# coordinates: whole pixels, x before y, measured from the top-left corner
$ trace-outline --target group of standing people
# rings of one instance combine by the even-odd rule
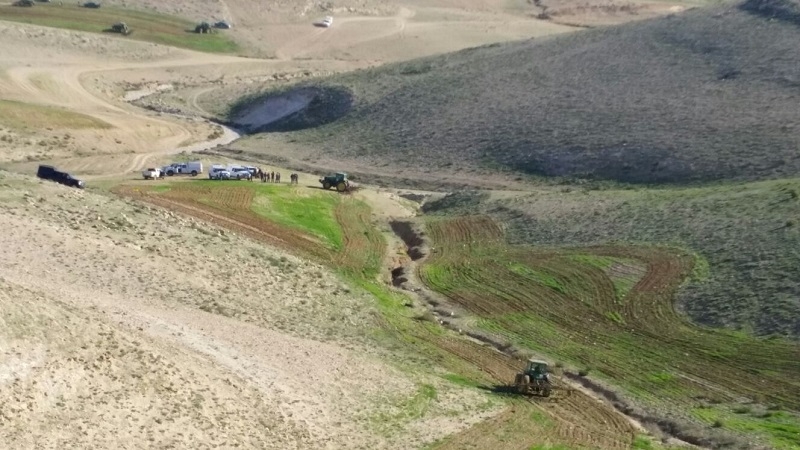
[[[267,182],[280,183],[281,176],[280,172],[271,171],[269,172],[264,171],[259,167],[257,171],[257,175],[261,180],[263,182]]]
[[[256,172],[256,176],[263,182],[281,183],[281,176],[280,172],[270,171],[268,172],[258,168]],[[296,173],[292,173],[290,176],[290,184],[297,184],[300,176]]]

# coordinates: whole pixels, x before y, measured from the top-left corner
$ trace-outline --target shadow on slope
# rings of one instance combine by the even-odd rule
[[[285,132],[294,131],[321,126],[334,121],[347,114],[352,106],[353,101],[351,93],[345,89],[333,87],[302,87],[283,91],[257,95],[242,99],[232,107],[228,115],[228,124],[247,133],[268,132]]]
[[[748,0],[740,6],[743,10],[772,19],[782,20],[796,25],[800,25],[800,3],[796,0]]]
[[[332,77],[315,85],[350,90],[356,99],[347,116],[325,126],[284,136],[313,156],[322,142],[330,156],[383,167],[389,159],[399,167],[413,168],[443,167],[454,169],[492,168],[545,176],[607,179],[637,183],[678,183],[716,179],[759,179],[797,174],[800,169],[796,129],[800,116],[797,104],[800,93],[800,29],[793,24],[794,4],[786,0],[748,0],[746,4],[694,10],[680,15],[556,37],[543,42],[526,41],[489,46]],[[788,20],[765,20],[764,15],[779,14]]]

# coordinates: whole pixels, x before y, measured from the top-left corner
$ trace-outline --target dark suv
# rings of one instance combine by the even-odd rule
[[[68,173],[57,170],[52,166],[44,165],[40,165],[37,172],[37,177],[52,181],[72,187],[83,189],[85,185],[84,181],[75,178]]]

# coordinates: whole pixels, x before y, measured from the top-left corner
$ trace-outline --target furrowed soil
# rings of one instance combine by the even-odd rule
[[[116,193],[215,223],[257,240],[295,250],[308,257],[329,265],[355,284],[365,288],[378,297],[383,316],[382,327],[392,342],[411,344],[417,351],[436,359],[457,374],[467,374],[467,384],[492,391],[511,382],[522,365],[521,361],[487,346],[446,331],[432,324],[415,320],[410,311],[401,304],[409,301],[392,293],[375,281],[386,253],[386,243],[373,222],[370,206],[358,194],[344,195],[305,187],[275,186],[252,182],[187,181],[154,186],[129,184],[116,187]],[[539,444],[564,444],[581,447],[628,449],[642,431],[612,406],[576,389],[569,397],[557,402],[538,402],[496,394],[507,407],[500,415],[440,442],[441,448],[481,448],[481,443],[504,442],[505,448],[519,448]],[[295,211],[302,211],[323,204],[327,205],[327,215],[339,225],[340,241],[335,232],[326,236],[314,232],[313,225],[298,219],[291,223],[285,218],[268,217],[257,212],[266,195],[279,210],[281,199],[291,201]],[[486,428],[494,428],[497,434],[483,435]],[[320,215],[318,221],[328,220]]]
[[[764,339],[696,326],[674,309],[675,292],[692,271],[694,256],[679,249],[666,247],[612,246],[549,248],[507,245],[502,229],[487,216],[475,216],[450,219],[431,219],[425,223],[433,251],[419,271],[420,280],[460,308],[479,318],[474,328],[520,348],[532,350],[585,370],[595,377],[625,389],[636,402],[653,410],[691,419],[739,415],[738,432],[752,431],[777,448],[792,448],[800,444],[798,372],[800,368],[800,348],[797,343],[781,339]],[[697,441],[708,444],[714,440],[695,435]]]

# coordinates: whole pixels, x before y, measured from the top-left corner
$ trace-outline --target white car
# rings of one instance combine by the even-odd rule
[[[144,170],[143,169],[142,174],[143,178],[147,180],[150,179],[157,179],[163,177],[163,173],[160,169],[156,168],[148,168]]]
[[[216,175],[217,173],[218,172],[227,171],[225,166],[219,165],[213,165],[209,170],[208,175],[210,180],[211,179],[217,179]]]
[[[224,169],[220,170],[217,170],[209,173],[209,179],[214,180],[227,180],[231,178],[231,173]]]
[[[333,21],[333,17],[331,16],[327,16],[321,21],[315,24],[318,26],[325,27],[327,27],[325,28],[332,26]]]
[[[252,178],[252,174],[248,168],[242,167],[233,168],[230,172],[230,178],[240,180],[244,179],[251,180]]]

